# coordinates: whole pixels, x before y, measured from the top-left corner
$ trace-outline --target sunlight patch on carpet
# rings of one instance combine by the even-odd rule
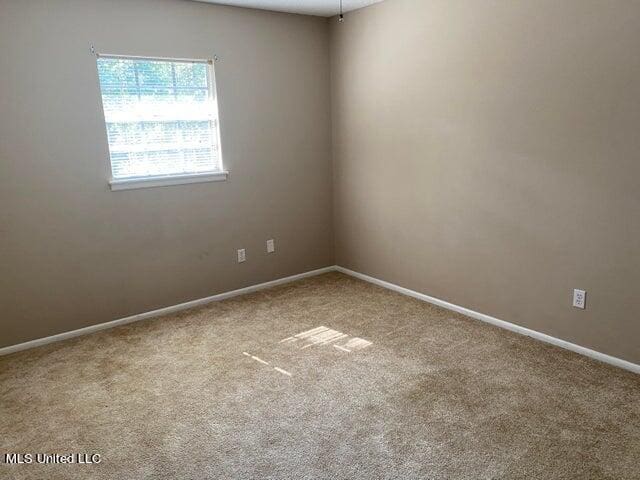
[[[333,344],[336,349],[349,353],[357,350],[361,350],[372,345],[372,342],[358,337],[351,337],[347,334],[329,328],[324,326],[320,326],[283,339],[278,343],[291,344],[295,344],[296,348],[305,349],[315,346],[321,346]]]
[[[242,351],[243,355],[250,358],[255,361],[259,363],[270,367],[274,370],[282,374],[286,375],[290,377],[292,376],[292,374],[286,370],[276,366],[272,367],[271,366],[270,362],[268,362],[260,358],[245,351]]]

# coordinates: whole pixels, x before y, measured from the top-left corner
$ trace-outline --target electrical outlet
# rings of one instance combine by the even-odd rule
[[[267,253],[271,253],[275,252],[275,243],[273,239],[269,239],[266,243]]]
[[[246,261],[246,253],[245,249],[238,249],[237,252],[237,259],[238,263],[242,263]]]
[[[573,307],[575,307],[581,309],[585,309],[586,299],[586,291],[577,289],[574,289],[573,300]]]

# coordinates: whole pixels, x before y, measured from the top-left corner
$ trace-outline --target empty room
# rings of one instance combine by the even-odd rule
[[[0,0],[0,480],[266,479],[502,479],[640,479],[640,0]]]

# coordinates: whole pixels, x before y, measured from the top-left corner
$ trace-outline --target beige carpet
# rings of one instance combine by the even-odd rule
[[[98,465],[0,464],[0,478],[27,479],[375,479],[640,479],[640,377],[339,274],[333,273],[175,315],[142,322],[0,358],[0,453],[99,453],[102,460]]]

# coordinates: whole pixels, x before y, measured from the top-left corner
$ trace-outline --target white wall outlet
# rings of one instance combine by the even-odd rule
[[[275,252],[275,244],[274,239],[268,239],[266,243],[267,253],[271,253]]]
[[[237,259],[238,263],[242,263],[246,261],[246,253],[245,249],[238,249],[237,252]]]
[[[586,299],[586,291],[577,289],[574,289],[573,300],[573,307],[575,307],[581,309],[585,309]]]

